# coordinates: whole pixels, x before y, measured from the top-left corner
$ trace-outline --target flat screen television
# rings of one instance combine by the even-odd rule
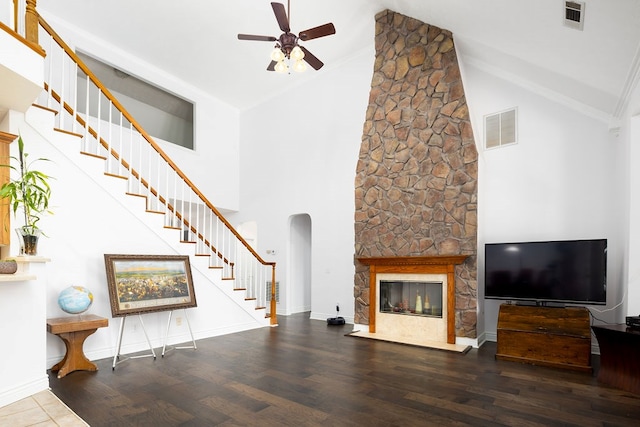
[[[485,244],[485,298],[520,301],[544,305],[548,303],[562,303],[600,305],[606,305],[606,299],[607,239],[595,239],[593,240],[578,240],[502,243],[493,243]]]

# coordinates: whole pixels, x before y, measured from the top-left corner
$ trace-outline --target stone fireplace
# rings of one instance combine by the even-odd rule
[[[377,324],[378,317],[395,315],[391,313],[378,313],[380,290],[372,270],[382,274],[446,274],[446,303],[443,311],[446,322],[446,343],[455,342],[456,337],[476,338],[477,306],[476,250],[477,246],[477,154],[453,38],[450,32],[391,11],[387,10],[376,15],[375,45],[376,53],[369,100],[355,180],[355,276],[354,280],[355,324],[366,325],[374,333],[379,327],[388,328],[385,323]],[[414,287],[409,292],[407,312],[400,316],[414,322],[430,320],[430,316],[415,314]],[[443,259],[448,257],[460,257],[454,262],[443,265],[425,259]],[[395,265],[379,266],[372,261],[396,259]],[[400,328],[413,329],[412,323]]]

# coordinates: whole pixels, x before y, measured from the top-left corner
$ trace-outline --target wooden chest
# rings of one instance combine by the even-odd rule
[[[592,372],[591,361],[591,335],[589,313],[585,307],[575,307],[565,308],[522,306],[503,304],[500,308],[497,329],[497,347],[496,358],[499,359],[588,372]]]

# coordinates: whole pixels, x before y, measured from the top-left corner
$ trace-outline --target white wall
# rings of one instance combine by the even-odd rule
[[[608,277],[607,306],[592,307],[591,311],[600,319],[613,322],[621,320],[621,309],[608,310],[621,302],[626,288],[623,265],[626,244],[625,231],[625,169],[619,166],[623,163],[625,144],[609,131],[608,124],[498,77],[492,75],[468,63],[465,68],[465,92],[469,101],[476,143],[479,148],[479,213],[478,280],[480,294],[484,295],[484,243],[497,242],[600,238],[608,238]],[[518,144],[490,150],[483,150],[483,116],[513,107],[518,107]],[[500,301],[480,299],[479,303],[488,339],[495,339],[497,316]]]
[[[2,363],[0,363],[0,409],[4,406],[49,388],[49,383],[45,365],[46,354],[46,324],[45,307],[48,296],[46,267],[44,263],[29,263],[27,273],[36,279],[23,280],[12,282],[4,281],[0,282],[0,339],[3,347]],[[10,275],[3,275],[3,280]],[[21,263],[20,268],[26,265]]]
[[[13,29],[13,2],[5,1],[0,2],[0,21],[9,27]]]
[[[312,224],[309,215],[303,214],[292,215],[289,219],[289,239],[287,247],[287,253],[288,269],[287,276],[289,285],[287,288],[288,293],[281,295],[281,300],[286,301],[284,305],[287,309],[286,313],[296,313],[310,311],[312,299],[311,290],[312,263],[313,257],[311,250],[313,237],[312,234]]]
[[[282,291],[288,292],[290,284],[285,253],[290,236],[288,218],[292,215],[303,213],[310,215],[312,228],[312,286],[311,317],[319,319],[335,317],[335,303],[340,303],[342,316],[353,322],[354,244],[354,180],[370,86],[374,55],[372,46],[370,50],[355,53],[353,59],[340,65],[326,66],[319,71],[307,70],[317,74],[311,84],[296,86],[296,74],[272,76],[291,88],[280,96],[241,114],[241,181],[240,212],[229,217],[234,223],[255,220],[258,225],[260,255],[277,262],[277,275]],[[276,249],[276,256],[266,255],[265,249]]]
[[[626,315],[633,316],[640,316],[640,223],[638,219],[640,212],[640,171],[636,166],[640,161],[640,86],[637,86],[631,96],[624,123],[627,128],[622,132],[628,145],[629,155],[625,164],[629,174],[629,206],[628,210],[629,236],[627,281],[629,285],[626,311]]]

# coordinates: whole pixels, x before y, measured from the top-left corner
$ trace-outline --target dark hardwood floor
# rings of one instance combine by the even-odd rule
[[[495,343],[489,343],[464,355],[442,351],[345,336],[353,326],[328,326],[325,322],[308,320],[308,313],[279,318],[279,327],[260,329],[197,341],[198,350],[172,350],[163,357],[126,360],[111,370],[112,359],[98,360],[99,372],[74,372],[61,379],[50,373],[50,383],[53,393],[93,427],[112,426],[426,426],[638,426],[640,422],[640,396],[597,384],[597,369],[594,375],[495,360]]]

